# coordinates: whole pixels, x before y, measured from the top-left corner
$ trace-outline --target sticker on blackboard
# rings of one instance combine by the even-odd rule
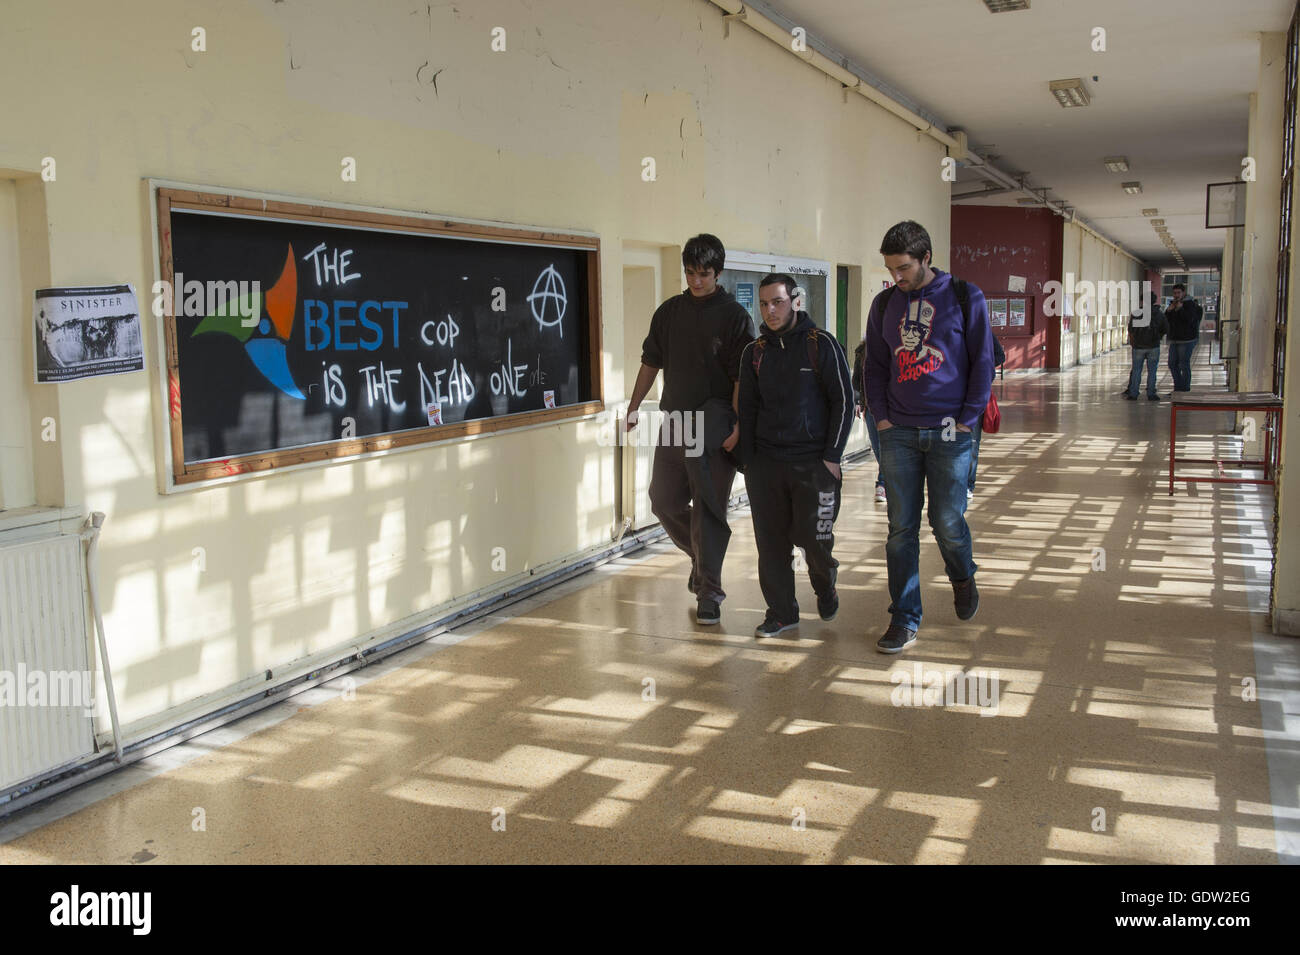
[[[443,423],[441,405],[436,403],[428,404],[426,409],[429,426],[440,425]]]
[[[543,394],[545,408],[552,409],[556,407],[555,394],[554,390],[546,390]]]

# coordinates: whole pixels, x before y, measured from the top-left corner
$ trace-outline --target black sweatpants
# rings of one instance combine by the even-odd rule
[[[736,470],[734,464],[720,451],[706,453],[690,459],[679,442],[660,444],[656,447],[649,493],[652,509],[674,544],[691,558],[697,599],[721,602],[726,596],[721,583],[721,572],[731,532],[725,515]]]
[[[769,610],[774,611],[783,623],[797,622],[799,613],[791,551],[797,546],[804,550],[810,580],[817,596],[825,596],[835,588],[838,563],[833,557],[833,525],[840,507],[841,482],[833,476],[822,461],[786,462],[757,454],[746,470],[745,477],[759,557],[758,563],[760,586]]]

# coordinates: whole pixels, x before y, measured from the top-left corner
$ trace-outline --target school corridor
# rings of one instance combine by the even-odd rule
[[[662,541],[467,626],[38,805],[0,823],[0,863],[754,863],[1270,863],[1300,861],[1299,676],[1292,643],[1268,630],[1272,490],[1230,486],[1166,487],[1169,403],[1122,401],[1127,349],[1057,374],[1012,374],[994,385],[1004,413],[1003,433],[984,438],[978,490],[969,510],[983,603],[973,621],[958,622],[933,539],[922,530],[924,621],[917,644],[896,658],[877,654],[874,643],[886,624],[885,509],[871,500],[874,461],[862,457],[845,475],[845,502],[836,530],[841,612],[831,624],[818,620],[805,575],[800,577],[801,629],[767,641],[752,635],[763,614],[749,512],[734,510],[721,627],[694,624],[685,558]],[[1183,425],[1191,446],[1231,448],[1229,416],[1199,414]],[[1194,388],[1224,388],[1223,368],[1198,350]]]

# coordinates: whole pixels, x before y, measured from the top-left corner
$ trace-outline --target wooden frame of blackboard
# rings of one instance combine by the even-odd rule
[[[243,196],[159,186],[157,193],[158,232],[161,279],[171,285],[174,281],[171,210],[220,211],[241,217],[285,220],[337,226],[535,246],[559,246],[586,253],[586,310],[588,315],[586,369],[594,398],[577,404],[350,439],[340,439],[292,448],[189,463],[184,460],[178,343],[174,308],[163,315],[168,426],[171,449],[171,477],[177,485],[266,471],[272,469],[444,441],[590,415],[604,410],[600,290],[600,242],[599,237],[514,226],[501,226]]]

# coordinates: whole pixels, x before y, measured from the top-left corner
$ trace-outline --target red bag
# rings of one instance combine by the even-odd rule
[[[991,391],[988,403],[984,411],[982,419],[982,432],[988,434],[995,434],[999,432],[1001,423],[1001,415],[995,396]]]

